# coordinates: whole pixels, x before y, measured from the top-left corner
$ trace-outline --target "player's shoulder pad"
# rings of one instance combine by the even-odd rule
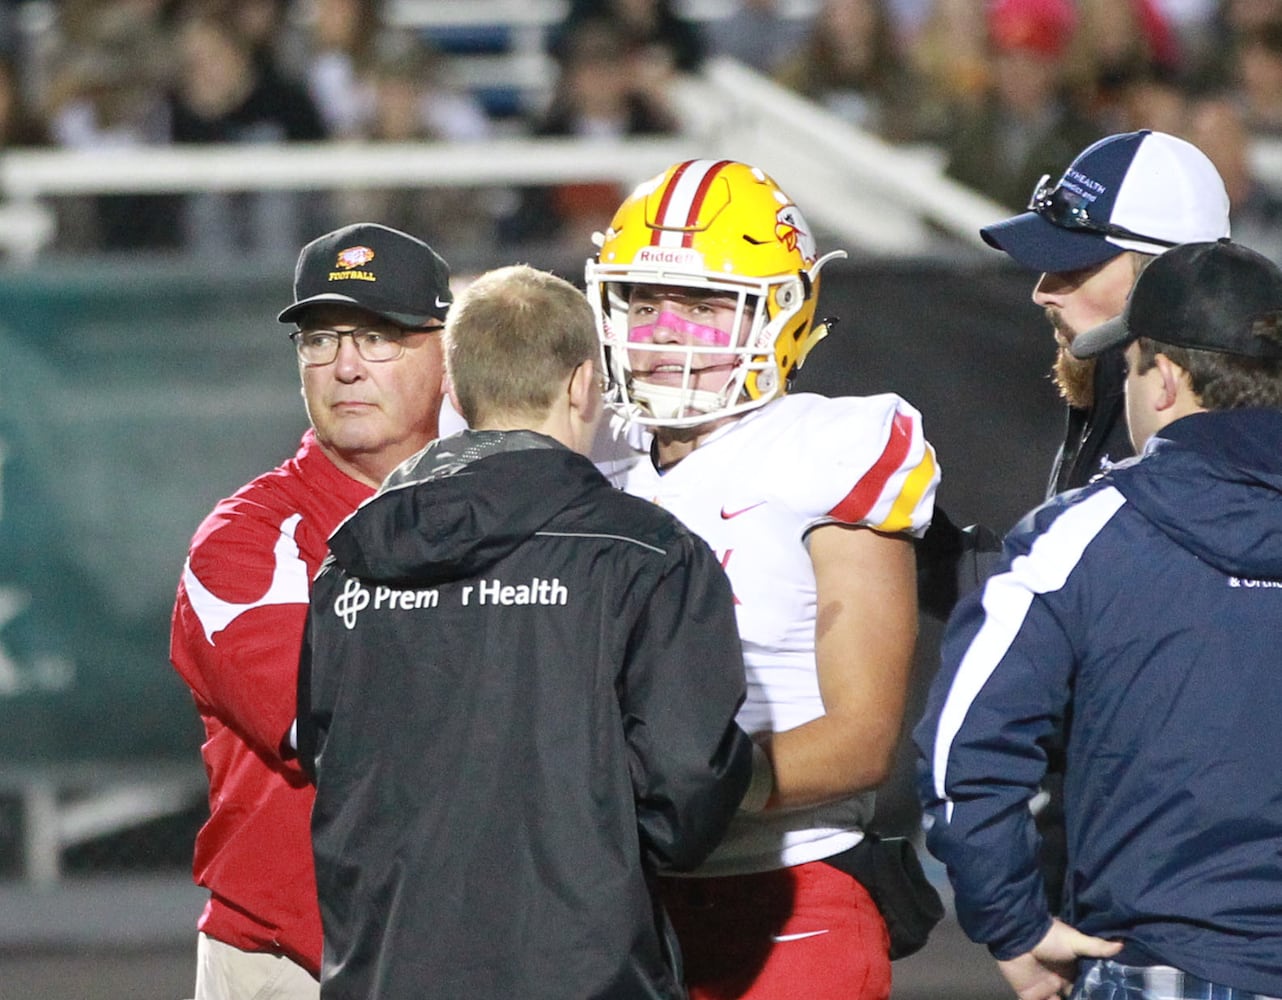
[[[882,531],[920,533],[928,525],[939,475],[934,453],[923,433],[921,413],[896,394],[829,398],[808,394],[783,397],[769,423],[769,430],[762,434],[763,455],[788,504],[800,513],[814,519],[872,527]]]

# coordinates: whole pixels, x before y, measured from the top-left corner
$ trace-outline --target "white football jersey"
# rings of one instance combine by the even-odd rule
[[[804,538],[812,528],[831,523],[865,526],[882,532],[921,536],[929,525],[939,473],[932,448],[923,437],[920,413],[896,395],[833,398],[802,394],[785,396],[722,427],[671,469],[660,475],[650,461],[637,461],[626,473],[625,488],[670,510],[712,546],[732,582],[747,674],[747,697],[737,719],[748,733],[787,731],[823,715],[815,655],[816,582]],[[725,840],[698,874],[716,875],[767,870],[825,858],[857,844],[872,811],[873,795],[869,793],[815,807],[737,816]]]

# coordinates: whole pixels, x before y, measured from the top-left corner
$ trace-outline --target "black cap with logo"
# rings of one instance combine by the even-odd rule
[[[1217,241],[1181,245],[1153,259],[1141,273],[1121,315],[1073,338],[1070,353],[1079,358],[1094,357],[1111,348],[1123,346],[1141,337],[1176,346],[1266,360],[1282,358],[1282,269],[1260,254],[1225,238]]]
[[[295,302],[278,315],[279,322],[293,322],[310,306],[324,304],[354,305],[409,329],[444,320],[452,300],[447,263],[426,243],[403,232],[374,223],[356,223],[326,234],[303,246],[297,262],[293,286]]]

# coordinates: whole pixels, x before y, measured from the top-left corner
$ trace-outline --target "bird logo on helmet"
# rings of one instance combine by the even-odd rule
[[[797,206],[766,173],[752,166],[730,160],[693,160],[679,163],[639,185],[617,210],[605,234],[595,234],[600,252],[586,264],[585,284],[596,318],[605,368],[611,377],[610,404],[637,423],[652,426],[692,426],[755,409],[786,392],[790,378],[827,329],[814,323],[821,267],[831,259],[846,256],[843,250],[818,256],[813,234]],[[731,297],[737,303],[729,343],[679,345],[685,364],[681,378],[647,381],[644,367],[634,370],[637,359],[650,351],[673,356],[674,346],[630,341],[629,305],[638,285]],[[701,362],[713,356],[734,356],[725,385],[715,390],[698,386]]]

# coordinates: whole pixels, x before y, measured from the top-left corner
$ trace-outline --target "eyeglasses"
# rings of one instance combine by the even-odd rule
[[[1087,197],[1064,186],[1051,184],[1051,175],[1045,174],[1035,188],[1026,209],[1033,212],[1060,228],[1136,240],[1165,247],[1175,247],[1176,242],[1140,234],[1119,225],[1094,221],[1089,215],[1090,202]]]
[[[336,361],[342,337],[351,337],[360,357],[367,362],[375,363],[396,360],[403,354],[405,347],[405,338],[413,334],[440,331],[443,327],[436,326],[407,330],[387,327],[346,330],[298,330],[289,335],[295,345],[299,357],[306,366],[324,366]]]

